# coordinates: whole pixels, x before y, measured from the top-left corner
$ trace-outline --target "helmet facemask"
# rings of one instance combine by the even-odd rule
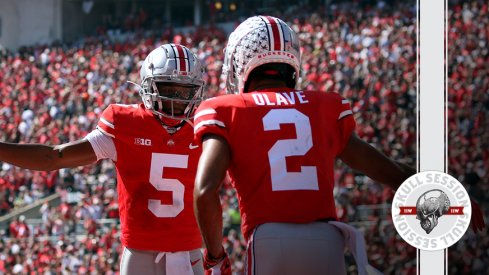
[[[185,46],[173,44],[165,44],[152,51],[146,58],[141,68],[140,74],[142,81],[139,93],[146,108],[155,114],[161,119],[166,118],[178,121],[188,121],[192,119],[196,108],[203,99],[205,82],[202,77],[203,75],[203,68],[193,53]]]
[[[140,92],[144,104],[146,108],[158,116],[178,120],[189,120],[193,118],[194,112],[203,99],[204,82],[200,85],[172,82],[164,80],[159,77],[148,77],[143,83],[143,87]]]

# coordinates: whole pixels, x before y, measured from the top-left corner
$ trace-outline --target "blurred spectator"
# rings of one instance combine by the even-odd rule
[[[480,203],[486,222],[489,220],[489,179],[486,174],[489,169],[489,82],[488,73],[489,52],[488,41],[489,17],[487,1],[477,0],[467,1],[451,0],[449,4],[447,41],[448,45],[448,127],[449,140],[448,147],[449,173],[457,177],[466,187],[470,195]],[[471,232],[466,233],[464,237],[448,250],[449,274],[488,274],[485,268],[489,263],[489,239],[487,229],[475,235]]]
[[[15,238],[25,238],[29,237],[30,233],[30,230],[28,226],[25,221],[25,216],[21,215],[19,217],[10,224],[9,229],[10,236],[14,237]]]

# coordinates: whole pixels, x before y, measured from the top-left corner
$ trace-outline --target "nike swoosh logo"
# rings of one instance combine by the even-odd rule
[[[199,262],[201,260],[199,259],[198,259],[194,261],[191,261],[191,265],[193,266]]]
[[[189,149],[192,149],[190,150],[195,149],[199,147],[199,145],[193,145],[192,143],[190,144],[189,145]]]

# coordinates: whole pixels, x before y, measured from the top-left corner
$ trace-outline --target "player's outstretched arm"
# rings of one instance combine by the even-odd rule
[[[379,151],[361,139],[353,133],[343,151],[339,156],[341,160],[353,169],[360,171],[375,181],[389,186],[395,190],[400,186],[405,179],[416,173],[415,169],[407,165],[395,161],[389,158]]]
[[[84,139],[76,141],[54,146],[38,144],[22,144],[6,143],[0,142],[0,161],[9,163],[19,167],[34,170],[48,171],[63,168],[68,168],[86,165],[95,162],[97,158],[90,143],[87,140]]]
[[[215,259],[219,259],[223,257],[222,238],[222,209],[219,196],[219,191],[230,161],[230,153],[228,143],[222,138],[215,135],[206,135],[203,139],[203,151],[200,158],[195,182],[194,197],[194,209],[197,221],[205,243],[209,256]]]

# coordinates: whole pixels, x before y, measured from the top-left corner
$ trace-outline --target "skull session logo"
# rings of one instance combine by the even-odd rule
[[[438,218],[447,213],[449,209],[450,205],[450,201],[447,195],[441,190],[435,189],[426,192],[418,198],[416,205],[416,212],[417,218],[420,222],[421,226],[425,231],[428,235],[438,223]],[[439,196],[429,196],[434,193],[439,192]]]
[[[400,186],[395,195],[392,206],[392,218],[397,231],[404,240],[414,247],[425,250],[435,250],[444,249],[452,245],[462,237],[470,224],[471,208],[469,196],[461,183],[448,174],[436,171],[425,171],[410,177]]]

